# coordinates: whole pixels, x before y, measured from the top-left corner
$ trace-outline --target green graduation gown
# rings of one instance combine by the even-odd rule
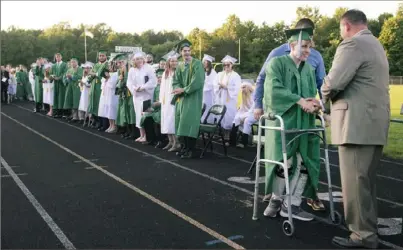
[[[128,124],[135,124],[135,117],[133,103],[133,99],[131,94],[127,87],[127,79],[128,73],[126,70],[125,75],[123,80],[119,80],[117,86],[116,90],[118,95],[119,95],[118,114],[117,116],[116,123],[119,126],[125,126]],[[118,74],[120,77],[121,71],[122,70],[118,70]],[[130,109],[129,104],[130,100],[132,104]]]
[[[160,124],[161,122],[161,107],[160,105],[158,106],[153,108],[153,111],[142,116],[140,124],[142,128],[144,123],[144,122],[147,117],[152,117],[155,123]],[[153,97],[153,102],[159,102],[160,84],[157,84],[157,85],[154,90]]]
[[[67,70],[66,74],[63,78],[63,82],[66,86],[66,92],[63,109],[78,109],[80,100],[81,92],[79,84],[82,78],[83,74],[83,70],[82,68],[77,66],[77,68],[75,69],[71,68]],[[72,79],[70,80],[66,77],[67,73],[72,75]]]
[[[177,136],[185,136],[194,138],[198,138],[200,124],[200,120],[202,108],[203,90],[205,74],[201,61],[192,57],[191,63],[187,64],[186,66],[184,62],[177,67],[172,83],[173,89],[183,88],[184,92],[179,96],[175,96],[173,102],[175,102],[175,130]]]
[[[273,113],[282,117],[286,129],[304,129],[315,128],[315,115],[304,112],[297,103],[300,98],[315,98],[317,91],[314,70],[308,63],[302,63],[298,69],[292,58],[288,55],[273,58],[266,68],[266,77],[264,85],[264,105],[266,113]],[[312,199],[316,198],[316,191],[318,184],[320,165],[320,141],[318,137],[305,134],[294,141],[287,149],[288,159],[294,156],[293,170],[296,166],[296,154],[300,153],[305,166],[308,171],[308,180],[304,192],[304,196]],[[265,135],[265,147],[264,158],[282,162],[283,161],[280,131],[266,130]],[[266,184],[265,193],[268,194],[272,192],[272,185],[275,175],[275,169],[274,164],[266,164]],[[280,126],[279,121],[272,121],[266,120],[266,126]],[[290,134],[286,136],[286,144],[296,135]]]
[[[30,97],[32,97],[32,90],[31,85],[29,81],[28,75],[25,71],[21,70],[16,73],[16,79],[18,84],[17,87],[17,95],[16,93],[17,98],[22,99],[27,99]]]
[[[44,66],[43,65],[41,66],[36,66],[33,73],[35,74],[35,102],[38,103],[42,103],[43,99],[43,87],[42,82],[44,78],[44,69],[43,71]]]
[[[62,61],[59,66],[57,63],[56,63],[52,65],[51,71],[51,75],[55,76],[56,77],[60,77],[60,79],[58,80],[54,80],[54,96],[53,109],[57,110],[59,109],[63,109],[64,105],[66,89],[67,86],[64,84],[63,79],[64,76],[67,71],[67,63],[66,63]]]
[[[91,82],[90,94],[89,98],[88,113],[89,113],[93,115],[98,116],[98,110],[101,92],[101,74],[104,68],[108,66],[106,61],[103,63],[96,63],[91,71],[97,74],[96,77],[93,78]]]

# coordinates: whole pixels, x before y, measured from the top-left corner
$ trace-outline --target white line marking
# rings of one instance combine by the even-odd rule
[[[171,161],[155,156],[154,158],[161,161],[169,164],[184,170],[206,178],[221,184],[227,186],[253,196],[253,192],[235,185],[231,184],[208,175],[186,167]],[[146,152],[127,145],[111,139],[107,138],[86,130],[58,120],[56,120],[41,114],[38,114],[43,117],[62,124],[76,129],[92,135],[99,138],[106,140],[140,153],[147,154]],[[392,248],[400,249],[402,248],[392,243],[379,239],[381,243]],[[315,216],[315,219],[329,225],[334,225],[327,220],[321,217]],[[25,108],[17,105],[13,105],[19,108],[24,110],[31,111],[31,110]],[[342,226],[335,226],[341,229],[347,231],[349,231]],[[336,188],[342,189],[340,187],[332,185],[335,189]],[[319,182],[320,183],[327,186],[327,183]],[[259,195],[259,198],[263,199],[263,195]],[[382,199],[377,198],[381,201]]]
[[[98,159],[89,159],[89,161],[94,162],[98,161]],[[80,160],[76,160],[76,161],[73,162],[75,163],[80,163],[84,162]]]
[[[1,178],[13,177],[11,175],[1,175]],[[19,176],[24,176],[28,174],[26,173],[20,173],[15,175]]]
[[[250,195],[254,195],[254,193],[246,189],[219,179],[186,167],[174,162],[162,158],[146,152],[127,145],[100,135],[91,132],[64,122],[50,118],[50,117],[40,114],[42,116],[53,121],[69,126],[97,137],[114,143],[118,145],[122,146],[142,154],[151,156],[151,157],[160,161],[165,162],[169,164],[182,169],[188,171],[216,182],[240,191]],[[403,204],[385,199],[381,198],[376,198],[379,200],[397,206],[403,207]],[[237,161],[241,161],[246,162],[250,164],[253,162],[247,161],[242,159],[230,156],[227,157]],[[320,184],[327,186],[327,183],[319,181]],[[222,156],[226,155],[215,152],[214,151],[213,153]],[[30,111],[28,109],[15,105],[19,108],[24,109]],[[342,188],[337,186],[333,185],[333,187],[341,189]],[[259,194],[259,198],[263,198],[263,196]]]
[[[80,155],[76,153],[64,146],[49,138],[26,125],[20,122],[1,112],[4,116],[37,135],[48,141],[74,156],[108,176],[125,186],[134,191],[138,194],[162,207],[170,212],[175,215],[198,228],[213,237],[225,243],[229,246],[235,249],[245,249],[245,248],[222,235],[202,224],[158,199],[129,183],[117,176],[111,173]]]
[[[96,169],[93,167],[85,167],[84,169],[88,170],[92,169]],[[98,166],[101,168],[107,168],[107,166]]]
[[[380,161],[393,164],[403,166],[403,163],[400,162],[387,160],[381,159]],[[338,150],[328,149],[328,152],[334,153],[338,153]],[[222,143],[221,143],[214,141],[212,142],[214,143],[222,146]],[[325,149],[321,147],[320,149],[323,150]]]
[[[40,114],[39,115],[41,116],[52,121],[60,123],[64,125],[69,126],[78,130],[82,131],[86,133],[102,139],[113,143],[129,149],[136,152],[146,155],[147,155],[161,162],[163,162],[168,163],[168,164],[186,171],[190,172],[208,179],[221,184],[232,188],[253,196],[254,194],[255,193],[246,189],[232,184],[227,182],[208,175],[190,168],[184,166],[174,162],[154,155],[138,149],[114,140],[86,130],[58,120],[56,120],[47,116]],[[25,108],[15,105],[19,108],[30,111],[32,111]],[[258,197],[263,198],[262,194]],[[5,115],[3,112],[1,113]]]
[[[377,197],[378,200],[391,204],[397,206],[403,207],[403,203],[396,202],[389,200]],[[240,158],[229,156],[227,156],[228,158],[239,161],[241,160]],[[325,182],[319,181],[320,184],[327,186],[328,184]],[[219,156],[223,156],[225,155],[220,153],[214,152],[212,153],[219,155]],[[334,185],[332,185],[332,187],[341,189],[341,187]],[[247,162],[250,164],[253,162],[249,161]]]
[[[8,166],[11,168],[17,168],[21,166],[19,166]],[[5,169],[3,168],[5,167],[1,166],[2,169]]]
[[[37,200],[15,173],[4,159],[5,158],[1,157],[1,162],[7,171],[11,176],[27,198],[50,228],[66,249],[76,249],[72,243],[58,226]]]

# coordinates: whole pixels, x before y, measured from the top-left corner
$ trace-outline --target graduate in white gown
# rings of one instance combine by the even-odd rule
[[[225,135],[226,139],[229,139],[230,130],[231,130],[234,118],[237,111],[237,105],[238,95],[240,91],[241,83],[241,77],[237,72],[233,71],[233,64],[238,60],[228,55],[222,59],[224,70],[218,73],[214,85],[214,94],[215,100],[214,104],[225,105],[226,107],[226,112],[224,117],[221,123],[221,127],[225,130]]]
[[[117,69],[115,63],[111,62],[109,66],[109,72],[105,72],[105,78],[102,78],[101,83],[102,83],[101,88],[101,94],[98,112],[98,116],[106,118],[109,120],[109,127],[104,132],[110,133],[114,133],[117,131],[117,127],[115,123],[117,117],[118,107],[118,95],[115,94],[116,87],[118,80],[118,74]]]
[[[178,58],[180,55],[174,51],[172,51],[166,55],[167,61],[165,66],[165,70],[162,76],[160,88],[159,99],[161,103],[161,134],[166,134],[170,142],[162,149],[170,151],[168,152],[178,151],[181,146],[178,139],[175,134],[175,105],[171,105],[171,101],[174,95],[172,93],[173,89],[172,82],[178,62]]]
[[[32,65],[31,63],[31,68],[29,72],[29,81],[31,85],[31,86],[33,97],[34,103],[35,101],[35,80],[33,72],[33,70],[36,66],[36,65],[34,62]]]
[[[79,109],[79,120],[84,121],[83,125],[84,127],[87,123],[87,119],[90,119],[91,114],[87,113],[88,108],[90,91],[91,85],[88,81],[88,74],[91,70],[93,67],[93,63],[89,62],[87,62],[84,64],[80,66],[84,69],[82,78],[80,82],[80,88],[81,92],[79,106],[78,111]]]
[[[242,82],[241,87],[242,99],[241,104],[235,116],[231,133],[230,140],[230,145],[235,145],[238,132],[239,128],[242,132],[241,133],[242,143],[238,144],[237,143],[237,147],[241,147],[243,148],[247,146],[248,142],[249,136],[252,130],[252,125],[257,121],[254,119],[253,110],[254,102],[253,98],[254,88],[251,82]]]
[[[49,105],[49,111],[47,114],[48,116],[52,116],[53,114],[54,91],[54,82],[50,74],[52,64],[49,63],[44,65],[44,77],[42,87],[43,85],[43,103]]]
[[[205,54],[202,60],[205,71],[205,80],[203,90],[203,104],[207,106],[201,118],[201,122],[203,123],[211,107],[213,106],[214,102],[214,84],[217,76],[217,72],[213,69],[212,63],[215,59],[212,56]],[[211,124],[214,123],[214,116],[211,114],[206,122]]]
[[[141,119],[143,115],[143,103],[149,100],[152,104],[153,93],[155,88],[157,84],[157,78],[154,71],[151,66],[145,63],[145,54],[142,52],[136,52],[132,58],[133,62],[133,67],[129,70],[127,82],[127,86],[133,97],[133,99],[136,117],[136,126],[140,131],[140,137],[135,140],[137,142],[146,142],[146,136],[144,128],[141,128]]]

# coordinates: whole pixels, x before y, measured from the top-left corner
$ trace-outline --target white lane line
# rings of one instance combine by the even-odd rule
[[[388,176],[377,174],[378,177],[399,182],[402,182],[403,184],[403,179],[396,178]],[[228,155],[226,157],[230,158],[234,160],[243,162],[245,163],[250,164],[253,162],[246,160],[242,159],[234,156]],[[225,155],[214,151],[213,153],[220,156],[224,157],[226,156]],[[330,163],[329,165],[335,167],[339,168],[339,165]],[[202,148],[197,147],[200,149]]]
[[[70,124],[52,118],[45,115],[39,114],[41,116],[52,121],[60,123],[66,126],[68,126],[99,138],[108,141],[126,148],[141,154],[146,155],[157,160],[161,163],[163,162],[173,166],[192,173],[201,176],[210,180],[232,188],[253,196],[255,192],[249,190],[219,179],[201,172],[195,170],[184,166],[176,162],[159,157],[145,151],[140,150],[136,148],[103,136]],[[17,105],[13,105],[23,109],[32,112],[32,111],[23,107]],[[262,194],[258,197],[263,198]]]
[[[151,195],[138,188],[117,176],[111,173],[87,159],[55,141],[26,125],[20,122],[1,112],[2,115],[13,121],[23,127],[27,129],[35,134],[57,146],[63,150],[71,154],[96,169],[115,180],[121,184],[125,186],[147,199],[160,206],[187,222],[210,235],[211,236],[225,243],[232,248],[237,249],[245,249],[244,247],[238,244],[201,223],[188,216],[183,213]]]
[[[254,192],[250,191],[246,189],[208,175],[197,171],[166,159],[157,156],[127,145],[100,135],[94,133],[78,127],[72,125],[49,117],[44,115],[40,114],[42,116],[53,121],[63,124],[92,135],[97,137],[127,148],[142,154],[147,155],[162,162],[165,162],[171,165],[179,168],[193,173],[197,175],[202,176],[208,179],[240,191],[250,195],[254,195]],[[403,206],[403,204],[385,199],[381,198],[377,198],[377,199],[396,206]],[[231,156],[227,156],[227,157],[237,161],[241,161],[250,164],[253,162],[239,158]],[[214,154],[225,157],[225,155],[213,151]],[[25,110],[32,111],[20,106],[13,105]],[[259,198],[263,198],[263,196],[259,194]]]
[[[74,163],[82,163],[82,161],[81,160],[78,160],[74,161]],[[98,161],[98,159],[88,159],[93,162]]]
[[[140,153],[152,156],[155,159],[159,160],[160,162],[164,162],[169,164],[173,166],[206,178],[213,181],[240,191],[253,196],[254,193],[246,189],[232,184],[221,180],[203,173],[197,171],[186,167],[174,162],[153,155],[146,152],[130,146],[97,134],[61,121],[53,119],[45,115],[39,114],[41,116],[45,118],[62,124],[76,129],[92,135],[102,139],[116,144],[134,151]],[[392,243],[378,239],[382,244],[398,249],[402,248]],[[316,219],[325,223],[329,225],[333,225],[333,224],[324,219],[320,217],[315,216]],[[19,108],[24,110],[31,111],[31,110],[25,108],[17,105],[13,105]],[[339,228],[343,230],[348,231],[345,227],[339,226]],[[342,189],[340,187],[332,185],[335,189],[336,188]],[[327,183],[322,182],[321,184],[327,186]],[[263,199],[263,195],[259,195],[259,198]],[[247,162],[251,164],[253,162]]]
[[[397,202],[382,198],[377,197],[378,200],[391,204],[396,206],[403,207],[403,203],[401,203]],[[229,158],[238,161],[242,160],[241,159],[236,157],[230,156],[226,156]],[[220,153],[214,152],[212,153],[216,154],[220,156],[224,156],[225,158],[225,155]],[[319,181],[320,184],[327,186],[327,183],[325,182]],[[333,187],[341,189],[341,187],[334,185],[332,185]],[[247,162],[250,164],[253,162],[249,161]]]
[[[403,163],[401,162],[386,160],[382,159],[379,161],[401,166],[403,166]],[[338,150],[337,149],[333,150],[335,149],[328,149],[328,152],[334,153],[338,153]],[[214,141],[212,142],[214,143],[222,146],[222,144],[218,142]],[[324,148],[321,147],[320,149],[324,151]]]
[[[1,175],[1,178],[13,177],[11,175]],[[19,176],[24,176],[28,174],[26,173],[20,173],[15,175]]]
[[[33,195],[19,178],[8,164],[4,159],[5,158],[1,157],[1,162],[9,174],[14,180],[18,186],[43,219],[55,235],[63,245],[66,249],[76,249],[72,243],[58,226]]]
[[[11,168],[17,168],[21,166],[19,166],[8,166]],[[2,169],[5,169],[3,168],[5,167],[1,166]]]

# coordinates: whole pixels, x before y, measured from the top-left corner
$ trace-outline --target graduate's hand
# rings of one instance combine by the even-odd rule
[[[184,89],[182,88],[178,88],[174,90],[173,90],[172,94],[178,95],[183,93],[184,91]]]
[[[312,101],[308,101],[303,98],[302,98],[297,102],[298,106],[299,104],[303,110],[308,113],[314,113],[316,109],[314,103]]]
[[[260,118],[263,114],[263,109],[254,109],[254,116],[255,120],[259,120]]]
[[[314,98],[306,98],[305,100],[309,102],[313,102],[315,106],[318,110],[321,109],[322,109],[322,105],[321,105],[320,101]]]
[[[160,102],[154,102],[152,105],[153,108],[159,107],[160,106]]]

